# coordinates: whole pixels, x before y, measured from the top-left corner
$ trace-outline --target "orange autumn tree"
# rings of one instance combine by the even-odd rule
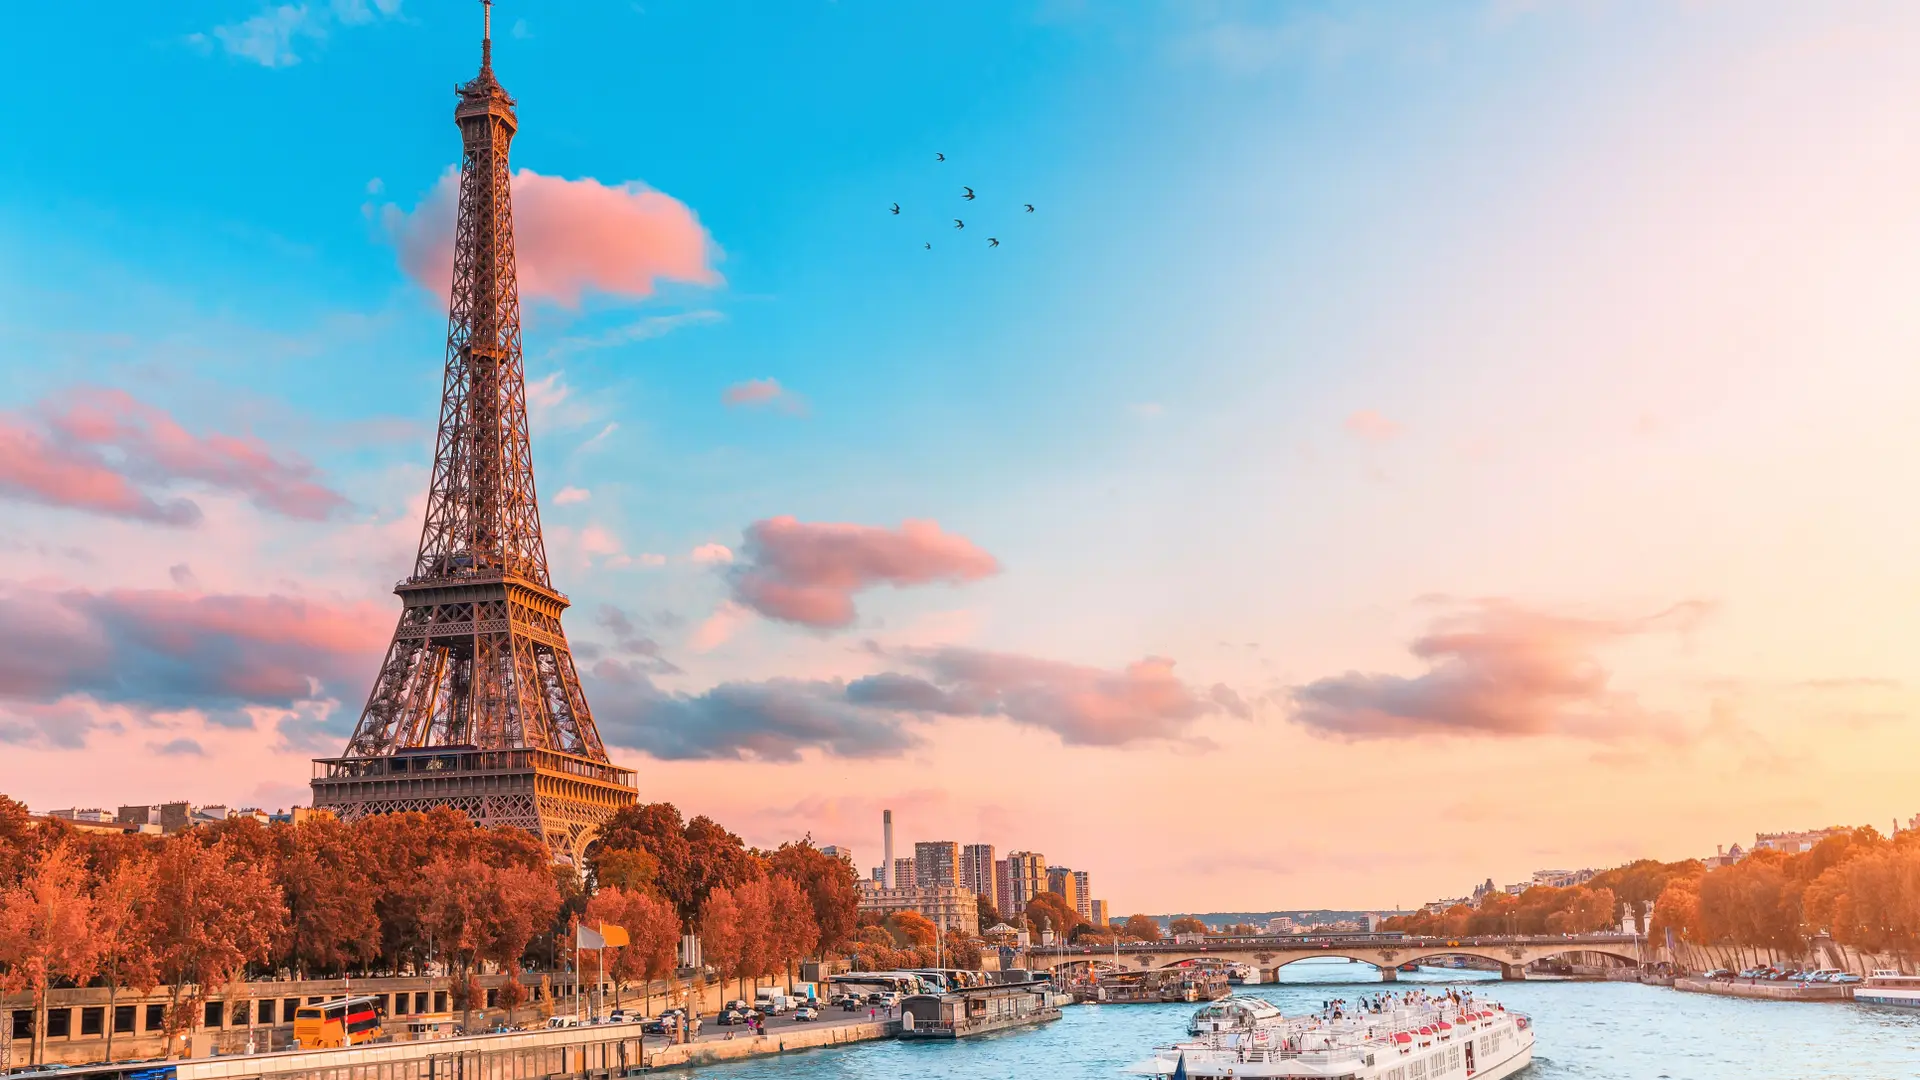
[[[47,993],[54,979],[69,979],[82,983],[93,975],[96,965],[96,943],[91,927],[92,906],[85,869],[72,845],[63,842],[44,852],[17,883],[0,893],[0,991],[30,991],[34,1021],[30,1061],[41,1062],[45,1038]]]
[[[143,853],[122,859],[95,888],[93,902],[93,926],[99,974],[108,992],[105,1059],[114,1061],[113,1043],[117,1025],[112,1022],[118,992],[124,987],[144,996],[159,984],[158,958],[154,950],[158,924],[152,897],[156,867],[154,858]]]
[[[153,882],[153,900],[156,913],[155,952],[159,975],[170,991],[167,1015],[168,1057],[179,1051],[174,1036],[193,1027],[208,992],[233,982],[249,964],[268,962],[285,932],[286,911],[280,890],[260,867],[228,861],[233,849],[222,842],[209,846],[184,838],[162,847]]]
[[[743,977],[747,962],[746,933],[741,908],[732,889],[720,885],[712,889],[706,897],[701,916],[701,944],[704,959],[723,980]]]
[[[814,907],[808,895],[799,884],[785,876],[776,874],[767,879],[768,897],[768,924],[775,970],[768,974],[785,974],[788,991],[793,989],[796,965],[803,958],[813,953],[820,941],[820,931],[815,920]]]
[[[587,902],[585,926],[596,927],[604,923],[620,926],[628,932],[629,944],[608,949],[607,972],[614,978],[615,1004],[619,1005],[624,984],[636,981],[644,983],[650,1006],[652,981],[668,977],[675,970],[680,924],[671,904],[656,896],[617,887],[604,887]]]

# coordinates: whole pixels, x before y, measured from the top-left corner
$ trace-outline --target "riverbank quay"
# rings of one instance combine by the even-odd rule
[[[793,1025],[776,1028],[760,1035],[747,1035],[744,1030],[730,1039],[726,1034],[708,1035],[694,1042],[650,1048],[643,1063],[646,1070],[660,1070],[704,1066],[862,1042],[893,1038],[900,1032],[901,1022],[896,1020],[861,1020],[842,1023],[820,1022],[818,1027]]]
[[[1712,980],[1688,976],[1673,979],[1673,988],[1680,991],[1730,997],[1771,1000],[1810,1001],[1851,1001],[1853,997],[1853,985],[1775,983],[1777,982],[1751,982],[1743,980]]]
[[[843,1023],[829,1020],[773,1027],[761,1035],[748,1035],[745,1028],[705,1032],[693,1042],[675,1044],[660,1036],[646,1036],[638,1024],[609,1024],[404,1042],[370,1043],[351,1048],[223,1055],[162,1061],[124,1062],[114,1066],[64,1067],[18,1074],[17,1080],[383,1080],[454,1080],[462,1077],[507,1080],[609,1080],[650,1071],[736,1061],[893,1037],[901,1027],[899,1021],[848,1017]]]
[[[448,1019],[482,1030],[500,1025],[539,1024],[552,1015],[571,1015],[591,1007],[578,997],[572,972],[530,972],[520,976],[527,1003],[510,1012],[499,1006],[500,987],[511,977],[501,973],[474,977],[482,992],[469,1011],[454,1007],[449,978],[419,976],[251,981],[208,990],[200,1006],[180,1022],[169,1022],[170,994],[164,986],[145,992],[99,988],[56,988],[48,994],[43,1064],[67,1064],[168,1056],[243,1055],[250,1046],[263,1054],[292,1048],[292,1016],[298,1007],[349,996],[370,996],[384,1015],[383,1027],[398,1039],[404,1039],[409,1021],[430,1017]],[[604,1008],[623,1007],[652,1013],[675,1004],[712,1018],[731,997],[754,998],[757,986],[787,986],[779,979],[756,979],[751,986],[685,972],[677,979],[648,986],[602,986],[598,996]],[[22,994],[0,997],[0,1023],[11,1023],[13,1069],[25,1065],[34,1023],[31,998]],[[595,992],[591,976],[581,988],[590,1003]],[[169,1047],[168,1032],[187,1037]]]

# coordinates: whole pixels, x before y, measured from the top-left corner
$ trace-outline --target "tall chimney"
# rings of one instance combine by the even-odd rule
[[[884,859],[882,864],[883,874],[882,886],[890,890],[895,887],[893,824],[891,809],[883,810]]]

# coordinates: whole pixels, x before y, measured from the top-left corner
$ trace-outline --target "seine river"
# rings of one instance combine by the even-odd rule
[[[1523,1079],[1596,1078],[1627,1080],[1877,1080],[1920,1078],[1920,1013],[1835,1003],[1770,1002],[1723,998],[1626,983],[1495,982],[1480,991],[1537,1019],[1536,1060]],[[1121,1080],[1127,1065],[1146,1056],[1152,1047],[1184,1038],[1184,1024],[1196,1005],[1073,1006],[1059,1022],[947,1044],[880,1042],[700,1070],[715,1080],[895,1080],[940,1077],[992,1080]],[[1239,989],[1272,1000],[1289,1013],[1317,1009],[1324,1000],[1380,988],[1372,968],[1338,962],[1303,961],[1287,968],[1288,983]],[[1402,985],[1450,981],[1442,976],[1402,975]]]

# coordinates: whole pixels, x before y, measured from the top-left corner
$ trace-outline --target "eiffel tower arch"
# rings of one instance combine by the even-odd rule
[[[511,205],[509,147],[517,128],[514,102],[492,73],[489,6],[479,75],[459,87],[455,115],[463,146],[443,394],[428,503],[413,571],[394,588],[404,604],[399,623],[353,734],[340,758],[315,759],[313,804],[347,818],[451,806],[484,825],[513,825],[540,835],[557,860],[579,864],[588,843],[613,812],[636,801],[634,772],[611,764],[592,718],[561,623],[569,599],[551,585],[530,454]]]

